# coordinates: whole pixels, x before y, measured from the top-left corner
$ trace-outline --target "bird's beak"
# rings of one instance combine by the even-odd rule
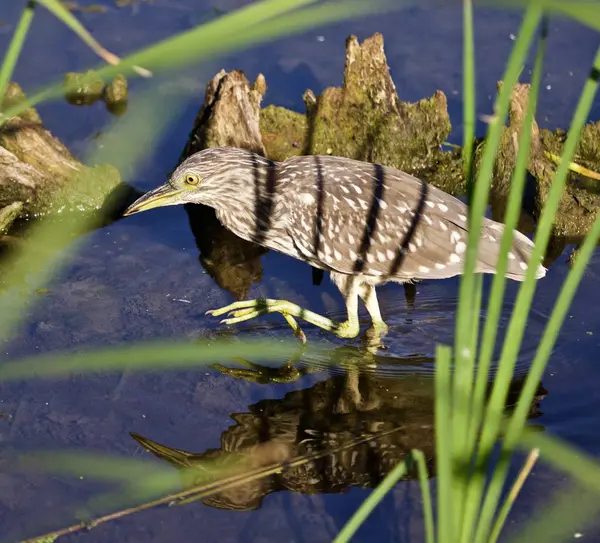
[[[123,214],[123,216],[128,216],[143,211],[158,207],[162,207],[172,205],[176,205],[182,202],[180,197],[183,191],[174,188],[167,183],[143,195],[127,208]]]

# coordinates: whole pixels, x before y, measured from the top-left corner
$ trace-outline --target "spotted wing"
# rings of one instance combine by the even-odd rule
[[[440,190],[396,169],[337,157],[306,156],[290,159],[283,164],[281,174],[287,181],[291,190],[287,191],[290,207],[288,231],[298,249],[313,265],[331,271],[400,280],[450,277],[462,273],[467,240],[467,208],[464,203]],[[503,225],[486,220],[481,238],[477,271],[494,272]],[[531,249],[531,241],[517,232],[515,239],[520,240],[520,251],[513,251],[508,272],[518,278],[526,268],[525,263]]]

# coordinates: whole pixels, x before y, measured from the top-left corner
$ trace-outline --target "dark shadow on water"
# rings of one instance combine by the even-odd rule
[[[237,301],[246,297],[251,286],[260,282],[263,276],[263,270],[260,258],[269,250],[258,245],[243,240],[222,226],[216,217],[215,210],[209,207],[195,204],[186,204],[185,208],[188,218],[189,224],[199,251],[199,263],[214,280],[219,287],[225,289],[234,296]]]
[[[433,373],[428,370],[435,360],[421,356],[395,358],[380,356],[357,348],[343,347],[334,350],[329,360],[292,359],[277,369],[241,361],[243,368],[215,367],[226,375],[263,384],[295,381],[308,373],[325,372],[328,376],[310,387],[291,391],[281,398],[265,399],[248,406],[247,411],[230,414],[235,423],[222,433],[220,448],[194,453],[157,443],[136,433],[131,434],[144,448],[178,468],[200,468],[210,465],[249,471],[279,465],[282,470],[234,486],[203,499],[205,505],[222,509],[245,511],[259,509],[265,496],[275,492],[288,491],[306,494],[344,493],[352,487],[373,488],[415,448],[424,451],[430,476],[435,476],[434,397]],[[529,420],[541,416],[539,405],[548,392],[540,385],[530,409]],[[511,383],[507,406],[508,411],[514,405],[522,388],[524,377]],[[195,485],[194,476],[185,474],[184,486],[190,487]],[[416,472],[410,470],[404,479],[416,479]],[[202,471],[203,482],[207,471]]]

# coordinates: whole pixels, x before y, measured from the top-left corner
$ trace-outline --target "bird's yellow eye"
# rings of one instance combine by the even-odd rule
[[[200,180],[199,176],[193,173],[186,173],[184,177],[185,181],[187,185],[195,186],[199,184]]]

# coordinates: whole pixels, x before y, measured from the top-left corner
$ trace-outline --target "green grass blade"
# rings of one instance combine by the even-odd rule
[[[600,495],[600,463],[595,457],[557,437],[530,430],[523,432],[517,443],[518,447],[525,450],[539,448],[541,457],[555,468],[571,476],[581,485],[595,492]]]
[[[463,148],[462,148],[465,176],[469,185],[469,193],[472,189],[471,176],[476,120],[476,86],[475,63],[474,37],[473,18],[473,10],[471,0],[463,0]]]
[[[480,427],[493,353],[502,306],[506,283],[505,275],[508,262],[508,254],[512,241],[512,232],[516,228],[520,212],[527,171],[532,136],[531,127],[535,117],[537,102],[543,71],[543,62],[546,50],[547,32],[547,19],[543,23],[532,74],[528,105],[523,122],[523,128],[519,138],[518,150],[504,220],[506,227],[501,239],[500,252],[496,273],[492,282],[490,297],[487,309],[480,354],[478,358],[478,364],[475,388],[470,409],[470,423],[468,442],[474,445]],[[472,454],[474,450],[469,450],[469,458]]]
[[[435,534],[433,516],[433,512],[429,480],[427,467],[424,453],[420,450],[413,449],[411,453],[412,457],[415,462],[417,467],[420,487],[423,503],[423,511],[425,527],[425,539],[426,543],[435,543]]]
[[[509,514],[524,483],[529,475],[539,456],[539,449],[535,449],[529,454],[521,471],[509,493],[503,505],[500,510],[497,518],[492,529],[488,543],[496,543],[505,524]]]
[[[474,189],[472,172],[473,149],[475,134],[476,101],[475,82],[475,61],[472,0],[463,0],[463,122],[464,126],[463,143],[463,166],[467,180],[468,200],[471,204]],[[469,396],[472,385],[472,366],[467,361],[466,357],[460,357],[453,381],[454,387],[452,413],[453,457],[457,464],[464,457],[467,447],[468,410]],[[479,330],[479,308],[481,301],[481,278],[475,277],[472,285],[473,291],[472,306],[469,311],[460,311],[462,299],[459,299],[459,317],[455,320],[455,353],[466,348],[472,352],[476,347]],[[464,501],[466,478],[454,476],[452,480],[455,509],[453,516],[457,519],[459,531]],[[467,341],[467,334],[471,335]]]
[[[512,89],[520,72],[541,17],[541,10],[536,6],[527,10],[503,77],[504,84],[500,91],[496,101],[494,119],[490,125],[475,187],[469,214],[469,232],[464,271],[460,281],[458,317],[455,338],[455,351],[457,359],[457,380],[466,382],[460,385],[462,389],[469,384],[467,378],[473,373],[467,369],[473,365],[474,355],[469,349],[473,317],[472,311],[475,294],[474,289],[474,271],[477,255],[482,222],[487,204],[497,150],[499,146],[502,127],[507,116]]]
[[[533,400],[534,395],[569,308],[580,282],[586,267],[600,239],[600,217],[599,215],[581,247],[572,269],[569,273],[558,297],[538,348],[518,401],[517,406],[509,422],[503,444],[501,457],[495,469],[494,476],[487,493],[481,520],[482,530],[491,523],[493,512],[492,503],[499,498],[509,468],[512,451],[516,445],[526,423],[528,407]]]
[[[87,478],[105,482],[128,484],[135,484],[141,479],[145,479],[152,476],[157,470],[169,473],[173,471],[170,466],[149,458],[130,458],[98,452],[78,451],[49,450],[41,452],[30,452],[20,453],[17,460],[18,467],[22,470],[51,473],[55,475],[67,475],[75,477],[79,477],[83,475]]]
[[[437,542],[454,541],[454,525],[452,483],[452,450],[451,395],[451,373],[450,368],[452,351],[448,346],[436,345],[435,387],[435,439],[437,483]]]
[[[22,13],[8,48],[4,56],[2,64],[0,68],[0,111],[2,111],[2,104],[7,86],[11,79],[17,62],[23,47],[25,40],[30,28],[34,13],[35,3],[31,0],[26,5]]]
[[[535,4],[542,8],[547,14],[563,18],[566,17],[590,27],[596,30],[600,30],[600,2],[597,0],[476,0],[475,2],[478,6],[495,8],[522,9],[530,5]]]
[[[478,248],[482,222],[487,202],[497,150],[499,146],[502,129],[507,116],[513,87],[520,72],[541,17],[541,11],[536,7],[529,9],[526,13],[503,77],[504,84],[500,90],[495,104],[495,119],[491,124],[488,132],[471,204],[469,218],[469,231],[464,273],[461,278],[459,290],[459,304],[455,332],[455,347],[456,367],[454,379],[454,391],[457,410],[452,413],[453,427],[458,433],[453,436],[453,455],[457,462],[464,461],[465,455],[470,448],[467,442],[469,423],[468,419],[473,383],[475,354],[473,341],[475,321],[479,319],[479,313],[475,314],[476,304],[481,295],[481,281],[477,282],[474,275],[474,269]],[[466,479],[463,473],[454,473],[453,486],[458,493],[458,512],[455,516],[461,524],[464,517],[462,513],[466,490]]]
[[[482,221],[487,203],[495,159],[500,140],[501,130],[507,115],[512,89],[519,74],[542,14],[538,8],[530,8],[526,14],[509,60],[503,79],[505,83],[499,93],[495,108],[495,119],[490,125],[474,192],[474,196],[469,215],[469,233],[464,272],[460,282],[458,316],[455,336],[456,374],[457,384],[454,390],[469,391],[472,380],[474,356],[470,349],[474,317],[473,312],[475,293],[474,269],[479,243]]]
[[[530,543],[534,542],[553,543],[562,543],[579,540],[573,535],[583,532],[583,541],[588,540],[585,536],[585,525],[598,518],[600,511],[600,501],[596,494],[577,485],[573,488],[561,488],[555,492],[549,504],[541,507],[539,511],[534,512],[531,519],[526,522],[523,527],[519,527],[519,532],[508,540],[512,543]]]
[[[108,63],[114,65],[118,64],[121,60],[118,56],[104,48],[89,32],[65,6],[58,0],[34,0],[42,5],[69,28],[93,51],[100,57]],[[148,77],[152,75],[149,71],[135,66],[135,71],[144,77]]]
[[[508,425],[505,441],[505,447],[510,448],[515,444],[527,420],[527,407],[532,401],[561,328],[565,318],[587,266],[600,240],[600,215],[599,215],[581,246],[577,256],[559,294],[528,374],[516,407]]]
[[[507,336],[511,340],[505,342],[503,346],[499,370],[495,380],[492,396],[486,414],[479,451],[481,461],[486,457],[496,440],[503,417],[501,406],[505,403],[510,380],[524,331],[529,310],[535,287],[535,266],[529,266],[525,280],[520,288],[515,307],[508,326]],[[532,262],[539,262],[546,248],[567,176],[569,164],[572,158],[593,102],[598,84],[598,78],[594,76],[600,69],[600,47],[597,52],[592,73],[585,85],[575,112],[563,150],[560,164],[554,177],[547,201],[543,209],[535,238],[535,247],[532,253]],[[567,309],[563,304],[569,303],[579,282],[578,272],[582,274],[587,261],[583,252],[584,257],[580,262],[581,269],[572,268],[569,277],[575,271],[572,281],[566,281],[556,304],[558,311],[552,311],[555,318],[550,320],[532,366],[539,365],[537,371],[543,371],[548,357],[539,349],[553,344]],[[493,517],[493,508],[491,504],[499,495],[503,483],[500,479],[503,471],[496,468],[484,505],[485,514],[481,516],[477,541],[484,541]],[[595,245],[592,238],[596,233],[597,223],[583,244],[588,252],[591,244]],[[532,385],[528,384],[528,394]],[[572,289],[572,295],[566,288]],[[551,324],[550,333],[546,334]]]
[[[565,0],[561,1],[548,1],[549,7],[560,15],[567,16],[596,30],[600,31],[600,2],[596,1],[584,1]]]
[[[203,366],[227,359],[255,357],[263,361],[272,360],[284,361],[292,357],[300,348],[296,340],[276,341],[270,339],[252,340],[248,339],[243,341],[211,340],[188,343],[172,341],[158,341],[72,353],[47,354],[0,364],[0,382],[37,378],[62,377],[75,374],[110,371],[134,371],[158,369],[177,369]],[[303,352],[318,353],[324,356],[329,351],[329,347],[313,345]]]
[[[559,489],[553,498],[553,503],[540,510],[529,523],[520,530],[518,536],[511,539],[514,543],[525,543],[531,541],[542,541],[550,543],[560,543],[573,539],[573,533],[584,531],[585,525],[597,519],[600,508],[600,462],[591,455],[557,437],[529,430],[527,430],[519,436],[517,446],[524,450],[539,449],[542,458],[555,469],[572,478],[578,485],[571,490]],[[548,522],[549,517],[553,522]]]
[[[394,469],[389,472],[383,480],[369,495],[335,538],[333,543],[347,543],[361,526],[373,510],[401,478],[407,473],[406,460],[396,465]]]

